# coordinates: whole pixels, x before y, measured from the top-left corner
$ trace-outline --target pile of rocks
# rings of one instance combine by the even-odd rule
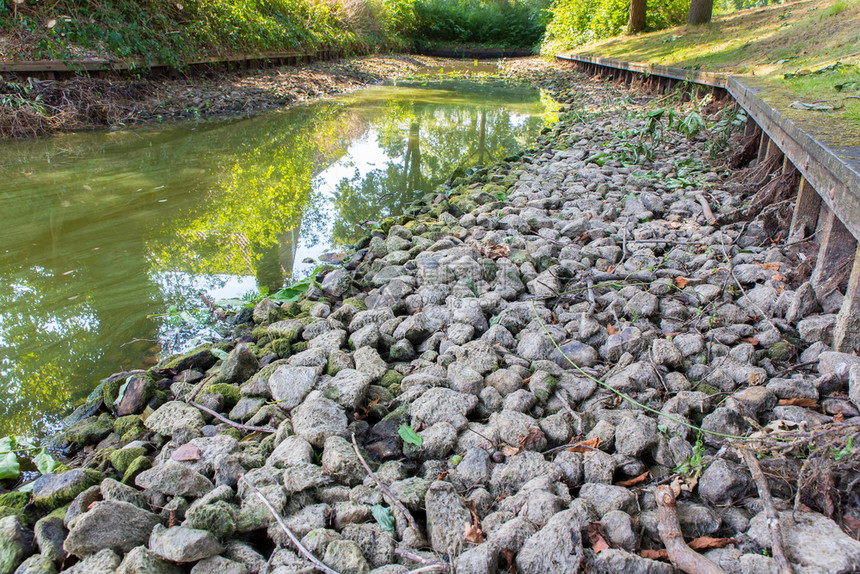
[[[725,174],[707,167],[707,140],[666,131],[646,169],[618,162],[624,130],[642,130],[648,119],[627,112],[629,94],[569,74],[563,92],[576,97],[577,109],[537,140],[537,148],[489,169],[479,169],[446,193],[430,194],[412,216],[384,223],[339,270],[331,270],[301,303],[277,304],[267,299],[237,315],[232,340],[166,360],[153,369],[110,378],[80,411],[85,417],[64,436],[81,451],[82,468],[38,478],[30,495],[6,494],[0,503],[16,511],[0,522],[0,572],[107,572],[274,572],[280,574],[315,571],[262,500],[266,500],[311,554],[339,573],[394,574],[441,564],[460,574],[499,572],[674,572],[672,565],[639,556],[640,550],[661,547],[653,485],[680,476],[687,487],[677,505],[684,536],[734,537],[732,544],[705,553],[728,572],[775,572],[769,529],[753,481],[721,435],[744,436],[777,419],[804,429],[860,414],[860,358],[829,349],[833,314],[822,314],[808,282],[795,287],[785,279],[795,266],[784,244],[756,245],[740,224],[708,225],[696,195],[706,189],[718,216],[733,214],[743,201],[720,184]],[[812,510],[791,513],[789,480],[773,479],[786,550],[799,572],[852,572],[860,568],[860,545],[830,519]],[[770,476],[796,477],[803,460],[761,461]],[[698,165],[693,188],[673,185],[680,168]],[[385,494],[361,463],[364,458],[390,492]],[[23,524],[47,511],[31,531]],[[596,529],[605,545],[595,548]]]

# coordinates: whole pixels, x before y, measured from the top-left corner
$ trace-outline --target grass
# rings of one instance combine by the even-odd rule
[[[716,16],[712,22],[701,27],[681,26],[635,36],[621,36],[584,45],[576,53],[729,74],[740,74],[755,77],[755,83],[766,90],[760,96],[800,126],[824,138],[830,144],[840,146],[858,145],[860,134],[860,100],[852,96],[860,96],[860,0],[801,0],[796,2]],[[795,101],[829,105],[838,108],[832,111],[797,110],[788,106]],[[844,64],[820,73],[812,73],[837,63]],[[840,91],[835,89],[839,85],[847,85]]]

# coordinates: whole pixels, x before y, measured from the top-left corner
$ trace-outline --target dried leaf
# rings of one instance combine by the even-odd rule
[[[689,280],[681,276],[677,276],[674,281],[677,287],[681,289],[684,289],[687,285],[689,281]]]
[[[515,448],[505,444],[501,448],[501,452],[507,457],[513,456],[517,454],[522,451],[522,447]]]
[[[598,554],[603,551],[611,548],[606,539],[603,529],[603,525],[599,522],[589,522],[588,527],[588,536],[591,547],[595,554]]]
[[[778,404],[781,406],[796,406],[808,408],[818,408],[819,406],[817,402],[813,399],[807,398],[791,398],[789,399],[780,399]]]
[[[174,461],[182,462],[183,461],[194,461],[199,460],[201,456],[201,452],[199,448],[187,442],[172,452],[171,457]]]
[[[527,449],[532,446],[545,437],[543,431],[538,427],[534,426],[530,426],[527,432],[527,436],[519,436],[519,444],[522,449]]]
[[[734,544],[738,541],[733,538],[716,538],[704,536],[692,540],[687,544],[694,550],[712,549],[719,548],[723,548],[730,544]]]
[[[664,549],[659,550],[649,549],[645,549],[640,551],[639,555],[644,558],[655,560],[668,560],[668,552]]]
[[[481,544],[484,540],[484,535],[480,527],[474,524],[470,524],[466,526],[464,532],[464,536],[465,540],[474,544]]]
[[[616,486],[627,487],[633,486],[642,482],[646,480],[650,473],[651,472],[647,471],[646,472],[638,476],[631,479],[622,481],[615,483]]]
[[[742,341],[746,342],[754,346],[758,346],[759,344],[759,340],[755,337],[750,337],[748,338],[743,338]]]
[[[607,330],[610,335],[613,335],[618,333],[618,331],[613,327],[614,326],[610,324],[607,326]]]
[[[566,451],[573,452],[585,453],[596,449],[600,445],[601,441],[600,437],[593,437],[593,438],[583,441],[578,442],[570,448]]]
[[[501,552],[505,561],[505,570],[511,574],[516,574],[516,569],[514,559],[515,553],[511,550],[507,548],[502,548]]]
[[[833,422],[837,423],[841,423],[844,422],[844,415],[842,411],[840,411],[840,412],[833,416]]]
[[[754,386],[758,384],[763,381],[763,376],[759,373],[750,373],[749,377],[748,378],[748,383],[752,386]]]

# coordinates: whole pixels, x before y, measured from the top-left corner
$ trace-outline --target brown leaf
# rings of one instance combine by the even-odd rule
[[[613,327],[614,326],[610,324],[607,326],[607,330],[610,335],[613,335],[618,333],[618,331]]]
[[[779,263],[773,262],[769,262],[771,263],[767,263],[761,264],[761,265],[764,270],[774,270],[778,271],[780,266]]]
[[[758,346],[759,344],[759,340],[755,337],[750,337],[748,338],[743,338],[742,341],[749,343],[754,346]]]
[[[522,449],[527,449],[532,446],[545,437],[543,431],[538,427],[534,426],[530,426],[527,432],[527,436],[519,436],[519,444]]]
[[[723,548],[728,545],[736,543],[738,541],[733,538],[716,538],[705,536],[691,540],[688,544],[693,550],[698,550],[719,548]]]
[[[522,451],[522,447],[515,448],[505,444],[501,446],[501,452],[507,457],[513,456],[517,454]]]
[[[480,527],[474,524],[470,524],[466,526],[464,532],[464,536],[465,540],[474,544],[481,544],[484,540],[484,534],[480,528]]]
[[[813,399],[807,398],[791,398],[789,399],[780,399],[778,404],[781,406],[796,406],[808,408],[818,408],[819,406],[817,402]]]
[[[842,411],[840,411],[840,412],[833,416],[833,422],[838,423],[843,423],[844,421],[844,415]]]
[[[650,549],[645,549],[640,551],[639,555],[644,558],[655,560],[668,560],[668,555],[667,550],[663,549],[658,550]]]
[[[603,525],[599,522],[589,522],[588,527],[588,537],[592,550],[597,554],[604,550],[610,549],[610,546],[606,539],[603,529]]]
[[[614,484],[617,486],[626,487],[633,486],[642,482],[649,476],[650,472],[646,470],[646,472],[638,476],[628,480],[620,481]]]
[[[583,441],[578,442],[570,448],[566,451],[573,452],[585,453],[591,451],[598,447],[601,442],[600,437],[593,437],[593,438]]]
[[[171,458],[175,461],[195,461],[200,459],[201,453],[199,448],[189,443],[187,443],[172,451]]]
[[[511,574],[516,574],[516,569],[514,559],[514,552],[507,548],[502,548],[502,554],[505,561],[505,570]]]
[[[681,289],[684,289],[687,285],[689,281],[688,279],[681,276],[677,276],[674,281],[677,287]]]

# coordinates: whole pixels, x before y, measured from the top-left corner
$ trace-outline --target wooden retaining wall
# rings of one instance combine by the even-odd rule
[[[745,110],[750,120],[747,127],[750,134],[756,129],[761,135],[757,158],[762,161],[778,154],[783,157],[782,171],[795,167],[801,175],[796,195],[793,214],[787,240],[791,243],[813,238],[818,244],[818,254],[810,282],[825,312],[838,312],[834,336],[834,349],[845,352],[860,350],[860,224],[860,146],[838,147],[828,145],[802,129],[759,97],[762,88],[754,78],[731,76],[677,68],[636,63],[567,53],[557,55],[558,60],[570,63],[586,73],[610,77],[629,83],[636,81],[651,87],[673,88],[680,83],[687,83],[694,92],[711,91],[717,97],[731,97]],[[846,285],[844,278],[846,269],[850,269]]]

